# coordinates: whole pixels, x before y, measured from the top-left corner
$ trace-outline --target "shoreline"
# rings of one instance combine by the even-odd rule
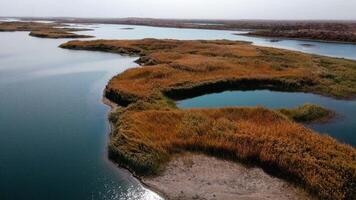
[[[139,182],[144,187],[150,190],[166,200],[178,200],[182,199],[187,200],[207,200],[204,196],[196,194],[191,191],[192,182],[190,180],[193,178],[198,178],[199,180],[212,181],[210,174],[205,175],[201,174],[196,174],[187,179],[187,177],[181,177],[183,174],[181,170],[185,173],[190,170],[191,167],[181,166],[177,166],[175,162],[191,157],[195,165],[203,168],[206,170],[212,167],[220,171],[219,175],[226,176],[226,165],[230,166],[230,170],[238,172],[249,180],[249,182],[245,182],[235,178],[235,184],[251,184],[251,181],[255,184],[270,188],[271,187],[276,190],[270,193],[267,191],[260,192],[258,188],[253,192],[248,192],[244,194],[240,192],[225,192],[232,186],[225,182],[230,180],[225,176],[226,180],[219,184],[221,189],[219,192],[215,189],[203,188],[207,185],[197,181],[193,181],[194,185],[199,187],[200,191],[204,190],[204,193],[211,193],[216,192],[220,194],[216,197],[215,193],[211,199],[224,199],[228,194],[230,198],[235,198],[251,200],[315,200],[315,198],[309,194],[302,188],[284,179],[274,176],[268,174],[260,167],[254,165],[249,167],[243,163],[200,153],[187,151],[189,152],[180,153],[173,155],[173,157],[159,174],[146,176],[144,175],[137,175],[135,171],[128,166],[115,162],[107,157],[107,159],[111,164],[119,169],[123,170]],[[108,116],[113,113],[115,109],[121,107],[103,95],[102,102],[110,108]],[[266,177],[271,178],[263,184],[255,179],[256,176],[260,177]],[[184,185],[180,184],[179,185],[180,194],[172,191],[179,186],[174,184],[180,182],[184,182]],[[114,126],[111,120],[108,120],[109,126],[110,127],[109,134],[112,134],[113,128]],[[212,161],[219,167],[209,165]],[[201,162],[201,158],[204,160],[208,160],[210,162]],[[167,189],[167,183],[171,185]],[[257,174],[252,172],[258,170]],[[194,159],[198,156],[200,159]],[[231,173],[228,175],[237,175]],[[166,182],[168,177],[170,181]],[[190,183],[190,185],[185,185],[186,183]],[[176,167],[176,170],[171,170]],[[212,184],[208,183],[209,187]],[[277,190],[281,187],[282,190]],[[225,196],[220,198],[221,195]]]
[[[121,165],[117,162],[115,162],[109,158],[108,153],[109,152],[108,145],[110,141],[110,136],[113,132],[114,128],[113,122],[109,119],[110,114],[114,112],[115,110],[116,109],[120,107],[119,105],[109,99],[105,97],[105,94],[103,94],[102,99],[102,103],[110,108],[109,111],[107,115],[107,121],[109,125],[109,135],[107,139],[106,151],[106,155],[104,159],[112,165],[117,169],[125,170],[124,171],[124,173],[126,173],[131,176],[140,184],[146,189],[148,189],[164,199],[164,200],[168,200],[166,195],[163,193],[157,188],[155,188],[149,185],[144,182],[142,177],[136,174],[134,170],[133,170],[127,166],[123,165]]]
[[[274,36],[276,37],[270,36],[266,36],[260,35],[248,34],[254,32],[250,32],[248,33],[233,33],[233,35],[237,35],[249,37],[261,38],[266,39],[270,39],[285,40],[294,40],[308,42],[318,42],[322,43],[339,44],[343,44],[356,45],[356,42],[336,41],[338,40],[320,40],[316,39],[300,38],[286,37]],[[274,42],[277,43],[279,42]],[[332,57],[331,55],[330,57]]]
[[[256,31],[271,30],[280,28],[282,26],[283,28],[287,27],[291,30],[303,30],[307,28],[310,31],[318,31],[322,25],[328,26],[328,28],[338,34],[335,27],[340,26],[344,27],[351,35],[355,32],[356,26],[352,23],[353,21],[342,21],[304,20],[233,20],[210,20],[188,19],[170,19],[148,18],[126,18],[110,19],[80,18],[75,18],[71,19],[65,18],[42,18],[42,20],[50,20],[55,22],[66,23],[91,24],[92,23],[107,24],[130,25],[144,26],[164,28],[192,29],[205,30],[214,30],[237,31],[244,31],[249,30],[249,34]],[[352,44],[356,45],[356,41],[354,42],[327,40],[309,39],[312,41],[319,42]],[[39,19],[37,18],[24,18],[19,17],[20,20],[29,21]],[[288,39],[303,40],[306,38],[300,37],[285,37]]]

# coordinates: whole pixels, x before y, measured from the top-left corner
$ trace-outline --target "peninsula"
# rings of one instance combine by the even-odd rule
[[[235,107],[216,109],[178,109],[173,100],[188,98],[202,94],[227,90],[245,90],[262,89],[309,92],[339,98],[354,98],[356,93],[356,61],[318,56],[285,50],[254,46],[249,43],[222,40],[214,41],[189,41],[145,39],[143,40],[115,40],[71,41],[61,45],[62,48],[81,50],[100,51],[139,56],[137,62],[144,66],[130,69],[112,78],[105,90],[105,97],[119,106],[110,115],[110,120],[113,126],[109,144],[109,157],[120,165],[128,168],[144,180],[153,175],[158,176],[171,168],[169,163],[178,161],[172,159],[177,155],[188,152],[195,152],[261,167],[271,173],[277,175],[302,187],[311,194],[323,199],[354,199],[356,179],[356,151],[353,147],[342,144],[328,136],[324,136],[305,127],[280,112],[258,107]],[[172,181],[170,187],[178,187],[177,182]],[[162,184],[157,190],[165,192]]]

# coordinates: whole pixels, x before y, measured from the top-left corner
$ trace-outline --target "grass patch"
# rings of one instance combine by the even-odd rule
[[[285,178],[289,179],[303,186],[312,193],[316,194],[322,199],[353,199],[356,195],[354,190],[356,174],[356,152],[352,147],[340,144],[330,137],[320,135],[302,126],[291,121],[277,112],[262,108],[237,108],[180,110],[176,109],[158,110],[136,110],[131,108],[122,109],[117,115],[117,120],[113,122],[115,129],[110,136],[109,151],[110,158],[122,165],[131,169],[140,175],[147,175],[159,173],[173,154],[184,151],[195,151],[233,160],[256,164],[270,171],[276,171],[283,174]]]
[[[332,118],[335,114],[334,112],[327,109],[318,105],[310,104],[305,104],[303,105],[293,109],[279,109],[278,111],[287,116],[288,118],[297,122],[307,123],[314,122],[324,122]]]
[[[273,89],[287,91],[313,92],[319,94],[341,98],[353,98],[356,93],[356,61],[317,56],[285,50],[253,46],[248,43],[222,40],[214,41],[188,41],[145,39],[143,40],[106,40],[84,41],[71,41],[60,46],[63,48],[102,51],[141,56],[140,64],[151,66],[130,69],[112,79],[108,86],[108,90],[123,92],[139,99],[149,98],[156,95],[161,91],[182,89],[195,88],[199,85],[209,85],[212,89],[223,82],[227,83],[223,89]],[[205,93],[210,91],[201,91]]]
[[[70,32],[64,30],[56,29],[52,30],[54,29],[46,30],[48,29],[44,30],[34,31],[30,32],[30,36],[32,36],[44,38],[51,38],[55,39],[60,38],[90,38],[94,36],[86,35],[82,35]]]

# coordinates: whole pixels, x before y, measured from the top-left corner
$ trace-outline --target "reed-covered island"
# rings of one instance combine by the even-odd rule
[[[87,31],[91,29],[87,29],[73,28],[67,27],[68,25],[57,23],[50,23],[32,22],[28,22],[16,21],[14,22],[0,22],[0,32],[5,32],[26,31],[30,31],[30,36],[44,38],[50,38],[54,39],[63,38],[90,38],[93,36],[87,35],[77,34],[73,32],[83,31]]]
[[[330,137],[315,132],[294,121],[306,121],[333,115],[328,110],[317,106],[307,105],[294,110],[271,110],[260,107],[235,107],[216,109],[191,109],[183,110],[176,107],[174,100],[187,98],[207,93],[229,90],[245,90],[262,89],[309,92],[339,98],[354,98],[356,91],[356,61],[318,56],[284,50],[254,46],[249,43],[222,40],[216,41],[188,41],[145,39],[143,40],[114,40],[72,41],[61,45],[62,48],[81,50],[101,51],[140,56],[137,62],[144,66],[130,69],[112,78],[105,90],[105,97],[119,106],[109,115],[113,126],[109,144],[109,155],[112,160],[143,177],[160,174],[175,154],[186,152],[196,152],[245,163],[257,165],[274,174],[280,175],[305,189],[310,193],[322,199],[354,199],[356,195],[356,152],[353,147],[342,144]],[[300,117],[301,112],[308,115]]]

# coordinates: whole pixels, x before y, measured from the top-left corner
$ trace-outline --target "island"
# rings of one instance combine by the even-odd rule
[[[332,119],[335,115],[335,112],[334,112],[323,107],[318,105],[307,103],[303,105],[296,108],[288,109],[282,108],[284,109],[279,109],[277,110],[286,116],[290,119],[296,122],[306,123],[327,122]]]
[[[195,40],[189,41],[144,39],[142,40],[114,40],[70,41],[59,46],[66,49],[99,51],[138,56],[141,67],[132,68],[112,78],[105,89],[104,96],[114,107],[109,117],[112,127],[109,144],[109,158],[121,166],[129,169],[145,183],[171,199],[178,199],[180,195],[194,199],[205,199],[194,188],[205,188],[215,184],[208,178],[220,175],[218,169],[229,174],[235,174],[237,167],[233,164],[240,163],[249,166],[258,166],[268,173],[293,183],[319,199],[354,199],[356,195],[356,151],[353,147],[341,143],[332,138],[318,133],[293,120],[310,120],[304,117],[298,118],[298,111],[272,110],[261,107],[234,107],[210,109],[178,109],[174,101],[209,93],[230,90],[246,90],[265,89],[281,91],[308,92],[338,98],[354,98],[356,93],[356,62],[351,60],[332,58],[272,48],[254,46],[246,42],[219,40],[213,41]],[[200,171],[197,167],[208,169],[214,168],[216,174],[199,173],[190,175],[187,169]],[[312,106],[306,106],[306,110],[319,111]],[[206,190],[205,194],[222,195]],[[313,119],[328,115],[322,114]],[[229,187],[228,183],[222,186]]]
[[[0,32],[4,32],[25,31],[30,31],[30,36],[45,38],[51,38],[55,39],[60,38],[90,38],[94,36],[86,35],[82,35],[74,33],[72,32],[83,31],[87,31],[91,29],[87,29],[71,28],[65,27],[68,25],[57,23],[50,23],[30,22],[26,22],[17,21],[13,22],[0,22]]]

